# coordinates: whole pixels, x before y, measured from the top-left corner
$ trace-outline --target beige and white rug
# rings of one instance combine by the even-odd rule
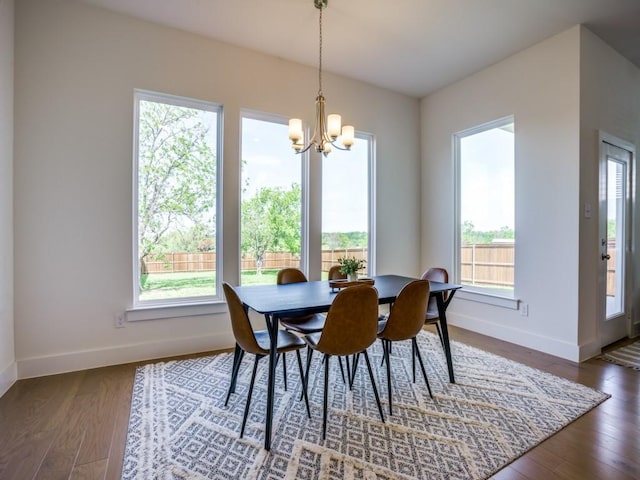
[[[608,362],[627,367],[632,368],[636,370],[640,370],[640,340],[626,346],[617,348],[601,355],[599,358]]]
[[[323,371],[318,354],[314,358],[309,390],[312,418],[308,420],[303,402],[299,401],[300,385],[293,355],[289,355],[289,391],[276,390],[274,429],[271,452],[264,451],[264,416],[266,400],[267,359],[261,361],[245,437],[238,439],[253,361],[252,356],[246,356],[240,372],[236,393],[232,395],[228,407],[224,407],[232,363],[231,354],[149,365],[140,368],[136,374],[122,478],[126,480],[139,479],[428,479],[483,479],[489,476],[606,399],[608,395],[578,384],[456,342],[452,346],[457,384],[449,384],[444,356],[437,336],[424,332],[418,338],[434,396],[431,400],[420,374],[416,385],[411,382],[411,344],[394,344],[392,355],[394,415],[390,417],[385,409],[386,423],[380,422],[364,361],[360,366],[352,392],[343,383],[335,360],[331,371],[327,440],[321,441]],[[385,369],[377,367],[378,386],[385,408],[387,395]],[[380,366],[381,347],[377,344],[369,348],[373,365]],[[277,385],[282,386],[282,369],[278,368]]]

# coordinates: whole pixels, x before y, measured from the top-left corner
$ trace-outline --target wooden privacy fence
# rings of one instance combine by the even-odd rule
[[[479,245],[463,245],[461,251],[461,260],[462,284],[512,288],[514,284],[514,244],[481,244]],[[145,263],[148,273],[204,272],[216,270],[216,252],[187,253],[183,252],[172,252],[154,256],[148,256]],[[285,252],[267,252],[264,257],[262,269],[267,270],[276,270],[288,267],[300,268],[300,256]],[[367,259],[367,248],[353,248],[349,249],[322,250],[322,271],[327,272],[330,267],[338,263],[338,258],[346,256]],[[615,245],[609,244],[609,252],[611,256],[607,263],[607,295],[615,295]],[[241,271],[257,269],[254,255],[244,255],[241,260]],[[366,264],[363,272],[368,273]]]
[[[368,256],[368,252],[367,248],[351,248],[349,249],[322,250],[322,257],[321,266],[322,272],[328,272],[331,267],[338,264],[338,258],[343,257],[353,257],[366,260]],[[366,262],[364,267],[360,273],[368,274],[368,269]]]
[[[165,273],[188,272],[203,272],[216,270],[216,252],[199,252],[195,253],[175,252],[170,252],[165,254],[151,255],[147,256],[145,262],[147,273]]]
[[[172,252],[163,254],[148,256],[145,261],[147,273],[203,272],[216,270],[216,252],[208,252],[187,253],[182,252]],[[263,258],[262,270],[277,270],[290,267],[300,268],[300,259],[299,255],[283,252],[266,252]],[[366,259],[368,253],[366,248],[353,248],[355,249],[322,250],[322,271],[328,271],[330,267],[337,264],[337,259],[344,256],[355,257],[359,259]],[[256,270],[256,261],[255,256],[248,254],[241,257],[241,271]],[[364,270],[366,274],[366,264]]]
[[[514,284],[514,244],[473,244],[461,246],[461,280],[463,284],[502,288],[513,288]]]

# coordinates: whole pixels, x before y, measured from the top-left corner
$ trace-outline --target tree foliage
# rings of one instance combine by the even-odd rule
[[[191,236],[187,243],[189,249],[215,234],[216,162],[215,153],[208,139],[209,127],[200,110],[141,100],[139,120],[138,184],[139,191],[138,211],[139,254],[143,266],[145,257],[152,253],[161,253],[181,236]]]
[[[258,190],[254,196],[242,202],[241,239],[241,249],[243,254],[251,253],[255,256],[257,274],[261,275],[265,252],[271,251],[287,251],[294,254],[300,254],[301,236],[301,186],[295,183],[288,189],[277,187],[264,187]]]
[[[515,235],[513,229],[506,226],[503,227],[498,230],[484,231],[476,231],[473,223],[467,220],[463,222],[462,229],[462,244],[466,245],[479,244],[489,244],[498,239],[515,239]]]
[[[322,249],[335,250],[353,248],[368,248],[368,236],[367,232],[357,231],[352,232],[324,232],[322,235]]]

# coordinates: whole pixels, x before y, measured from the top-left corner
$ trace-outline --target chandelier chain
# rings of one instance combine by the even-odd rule
[[[323,8],[320,4],[319,11],[320,9],[319,18],[319,68],[318,72],[319,80],[319,88],[318,95],[322,95],[322,49],[323,45],[322,28],[322,14]]]

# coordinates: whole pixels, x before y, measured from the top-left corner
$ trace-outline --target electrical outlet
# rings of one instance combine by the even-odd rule
[[[117,328],[123,328],[125,327],[125,323],[124,314],[119,313],[114,315],[114,327]]]
[[[529,305],[526,303],[520,303],[520,312],[521,316],[528,316],[529,314]]]

